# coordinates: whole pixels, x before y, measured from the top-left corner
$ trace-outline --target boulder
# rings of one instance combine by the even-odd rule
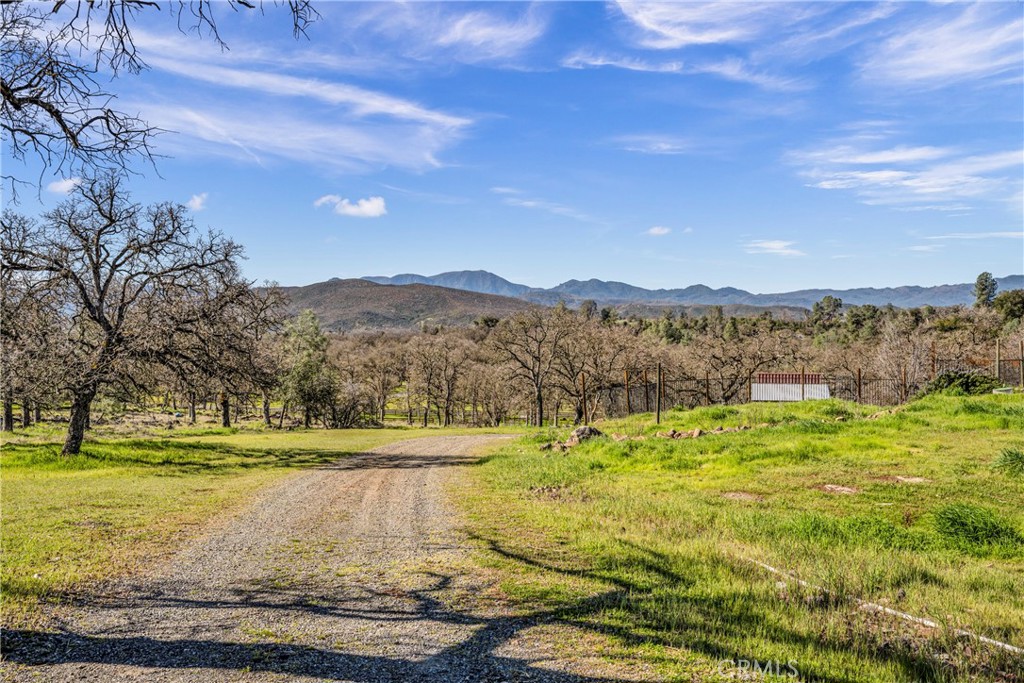
[[[603,433],[595,428],[590,426],[582,426],[574,429],[565,443],[565,447],[571,447],[579,444],[588,439],[596,437],[603,436]]]

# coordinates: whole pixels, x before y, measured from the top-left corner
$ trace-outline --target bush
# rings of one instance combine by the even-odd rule
[[[953,395],[976,395],[989,394],[994,389],[1002,386],[1001,382],[994,377],[980,372],[972,371],[947,371],[938,375],[921,390],[920,396],[936,393],[941,393]]]
[[[1017,448],[1007,448],[1002,450],[1000,455],[993,464],[993,468],[1002,471],[1007,475],[1014,478],[1024,477],[1024,450]]]
[[[940,508],[935,514],[935,524],[937,532],[948,540],[972,546],[1010,545],[1014,546],[1020,544],[1024,539],[1016,528],[997,517],[991,509],[964,503],[953,503]]]

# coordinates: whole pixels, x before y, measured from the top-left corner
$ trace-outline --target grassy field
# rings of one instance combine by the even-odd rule
[[[61,424],[43,423],[5,438],[0,455],[3,562],[0,578],[4,627],[44,626],[38,606],[41,599],[53,603],[85,585],[134,570],[157,561],[179,547],[201,525],[219,514],[229,514],[258,490],[297,468],[312,466],[404,438],[441,433],[437,430],[384,429],[275,431],[271,430],[205,428],[167,431],[165,421],[151,420],[149,424],[99,426],[78,457],[60,457]],[[125,428],[136,436],[124,436]]]
[[[498,572],[505,593],[547,619],[608,638],[606,657],[640,659],[670,678],[685,680],[734,680],[746,675],[741,666],[768,668],[781,680],[798,670],[801,680],[860,681],[1024,680],[1022,657],[955,635],[958,628],[1024,647],[1024,400],[1019,396],[954,397],[933,396],[877,416],[874,408],[834,401],[784,405],[757,404],[670,412],[656,428],[650,415],[598,424],[599,429],[631,440],[593,439],[565,453],[540,448],[558,434],[541,434],[505,448],[474,471],[475,493],[466,502],[484,563]],[[938,622],[935,630],[857,607],[861,599]],[[700,438],[666,439],[656,432],[704,430]],[[759,561],[809,582],[808,588],[756,565]]]

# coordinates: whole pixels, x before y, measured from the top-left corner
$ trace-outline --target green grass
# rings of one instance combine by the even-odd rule
[[[401,439],[441,432],[434,430],[387,429],[277,431],[211,427],[168,431],[165,426],[137,439],[116,436],[122,427],[97,427],[95,439],[87,440],[80,455],[67,458],[60,456],[61,425],[45,422],[4,440],[0,454],[3,563],[0,572],[0,590],[3,600],[3,624],[8,627],[40,625],[39,601],[55,602],[93,582],[140,569],[173,552],[206,521],[219,514],[230,514],[258,490],[297,468],[312,466]],[[445,434],[476,433],[480,431],[448,429]]]
[[[1016,455],[1024,445],[1024,400],[1014,396],[962,397],[932,396],[867,420],[879,409],[835,401],[719,407],[669,412],[657,427],[649,415],[597,424],[602,431],[645,440],[592,439],[564,455],[537,447],[552,434],[522,440],[484,461],[475,474],[477,492],[466,502],[484,550],[480,560],[500,572],[506,593],[533,609],[609,636],[624,656],[643,658],[670,678],[719,680],[718,660],[796,661],[803,680],[857,681],[1021,680],[1024,664],[1013,655],[955,637],[958,628],[1024,647],[1024,483],[1015,473]],[[854,600],[870,601],[939,622],[944,628],[933,631],[857,609]],[[748,427],[752,429],[678,440],[654,437],[657,431]],[[823,591],[783,581],[751,562],[759,561],[795,575]]]

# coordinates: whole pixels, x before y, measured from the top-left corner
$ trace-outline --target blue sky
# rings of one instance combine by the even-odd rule
[[[984,269],[999,276],[1024,271],[1024,4],[1008,3],[591,3],[318,3],[322,17],[302,40],[292,38],[288,16],[268,6],[264,17],[215,5],[228,49],[180,32],[166,11],[145,17],[135,41],[151,69],[138,76],[122,75],[113,86],[123,107],[170,131],[156,143],[166,158],[131,184],[139,201],[175,200],[192,205],[197,223],[221,230],[247,246],[247,275],[295,286],[338,277],[484,268],[523,284],[548,287],[571,278],[618,280],[648,287],[735,286],[757,292],[972,281]],[[69,183],[54,178],[42,201],[52,205]]]

